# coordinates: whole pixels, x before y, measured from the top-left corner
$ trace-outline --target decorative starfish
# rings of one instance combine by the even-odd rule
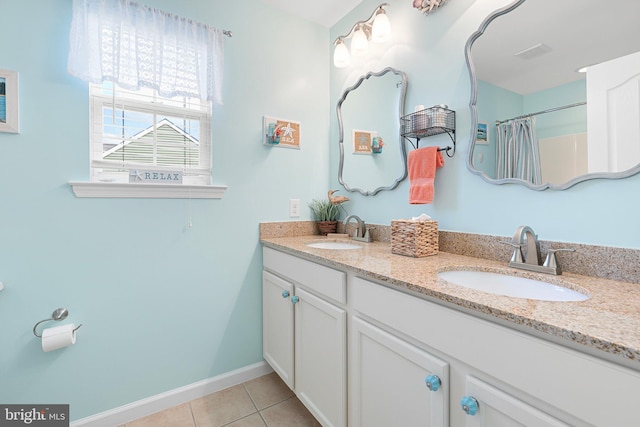
[[[135,176],[134,181],[142,181],[143,178],[141,172],[137,170],[132,170],[130,173],[130,175]]]
[[[429,14],[436,9],[437,9],[445,4],[447,0],[413,0],[413,7],[418,9],[425,14]]]
[[[435,8],[437,8],[441,5],[439,0],[424,0],[423,3],[423,12],[428,14],[429,13]]]
[[[287,123],[287,126],[283,127],[284,132],[283,136],[285,137],[290,136],[288,137],[293,137],[293,132],[295,132],[295,129],[291,127],[291,123]]]

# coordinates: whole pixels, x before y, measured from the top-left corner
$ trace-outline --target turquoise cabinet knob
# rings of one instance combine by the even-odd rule
[[[288,298],[290,294],[289,291],[285,290],[283,291],[282,292],[282,297],[286,299],[287,298]]]
[[[299,299],[299,297],[297,296],[292,296],[291,299],[292,303],[294,304],[298,303]]]
[[[463,410],[466,414],[472,416],[476,414],[478,412],[479,406],[478,402],[474,397],[470,396],[465,396],[461,399],[460,403]]]
[[[428,389],[433,392],[437,391],[440,387],[441,385],[441,381],[439,377],[435,375],[429,375],[425,378],[425,382]]]

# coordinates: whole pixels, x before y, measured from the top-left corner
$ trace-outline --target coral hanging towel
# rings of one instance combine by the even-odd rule
[[[434,196],[434,181],[436,169],[443,166],[444,162],[442,155],[437,146],[426,147],[411,151],[408,156],[408,173],[410,182],[409,199],[409,204],[428,204],[432,203]]]

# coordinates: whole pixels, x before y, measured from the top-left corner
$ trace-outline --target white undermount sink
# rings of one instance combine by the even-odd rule
[[[305,245],[312,248],[324,249],[339,250],[344,250],[361,249],[363,246],[347,242],[335,241],[321,241],[319,242],[313,242]]]
[[[505,274],[501,274],[492,272],[473,270],[453,270],[451,271],[443,271],[437,273],[438,277],[449,283],[468,288],[494,294],[518,298],[522,298],[547,301],[583,301],[589,299],[589,295],[568,288],[543,281]]]

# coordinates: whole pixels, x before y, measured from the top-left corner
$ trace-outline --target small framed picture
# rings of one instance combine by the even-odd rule
[[[488,127],[486,123],[478,123],[477,130],[476,143],[485,145],[489,144],[489,138]]]
[[[18,87],[18,73],[15,71],[0,69],[0,132],[19,133],[19,111],[18,104],[19,100]]]
[[[263,116],[263,145],[300,149],[301,135],[301,126],[300,122],[290,120],[280,119],[268,116]]]
[[[356,154],[372,154],[372,143],[374,138],[377,137],[377,132],[373,131],[352,129],[353,153]]]

